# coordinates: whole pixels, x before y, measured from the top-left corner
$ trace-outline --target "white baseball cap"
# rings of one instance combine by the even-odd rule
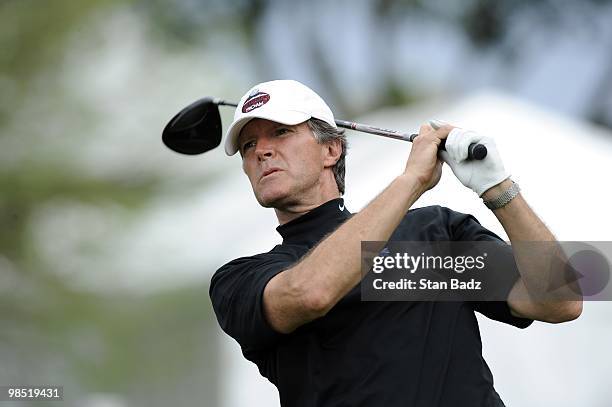
[[[241,99],[235,111],[234,119],[226,134],[225,151],[228,156],[234,155],[239,149],[237,142],[242,128],[251,120],[255,118],[265,119],[288,125],[296,125],[312,118],[320,119],[337,129],[332,111],[320,96],[308,87],[295,80],[276,80],[258,84],[251,88]]]

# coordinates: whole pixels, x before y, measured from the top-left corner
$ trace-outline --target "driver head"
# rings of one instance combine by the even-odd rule
[[[210,150],[218,146],[221,142],[222,131],[221,122],[218,106],[213,99],[206,97],[191,104],[183,109],[173,117],[163,130],[162,136],[162,140],[167,147],[179,153],[191,155],[200,154]]]

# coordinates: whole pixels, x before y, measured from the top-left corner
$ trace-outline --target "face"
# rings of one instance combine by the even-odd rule
[[[329,174],[325,174],[326,169],[331,172],[330,165],[335,164],[335,159],[331,157],[328,146],[318,143],[306,122],[293,126],[285,125],[262,119],[253,119],[242,129],[238,141],[239,150],[243,160],[243,169],[249,179],[258,202],[265,207],[272,207],[280,209],[306,201],[316,200],[321,191],[329,187],[328,183]]]

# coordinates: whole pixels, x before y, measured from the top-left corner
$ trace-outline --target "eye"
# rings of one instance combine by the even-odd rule
[[[255,144],[254,140],[250,140],[243,144],[242,149],[243,154],[245,152],[250,148],[254,146]]]
[[[288,128],[282,127],[280,127],[276,129],[275,134],[278,136],[282,135],[290,131]]]

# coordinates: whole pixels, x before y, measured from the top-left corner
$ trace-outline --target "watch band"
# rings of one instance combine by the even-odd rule
[[[512,185],[497,197],[491,200],[485,200],[484,203],[489,209],[493,210],[501,208],[505,206],[513,199],[518,195],[520,191],[520,187],[516,182],[512,181]]]

